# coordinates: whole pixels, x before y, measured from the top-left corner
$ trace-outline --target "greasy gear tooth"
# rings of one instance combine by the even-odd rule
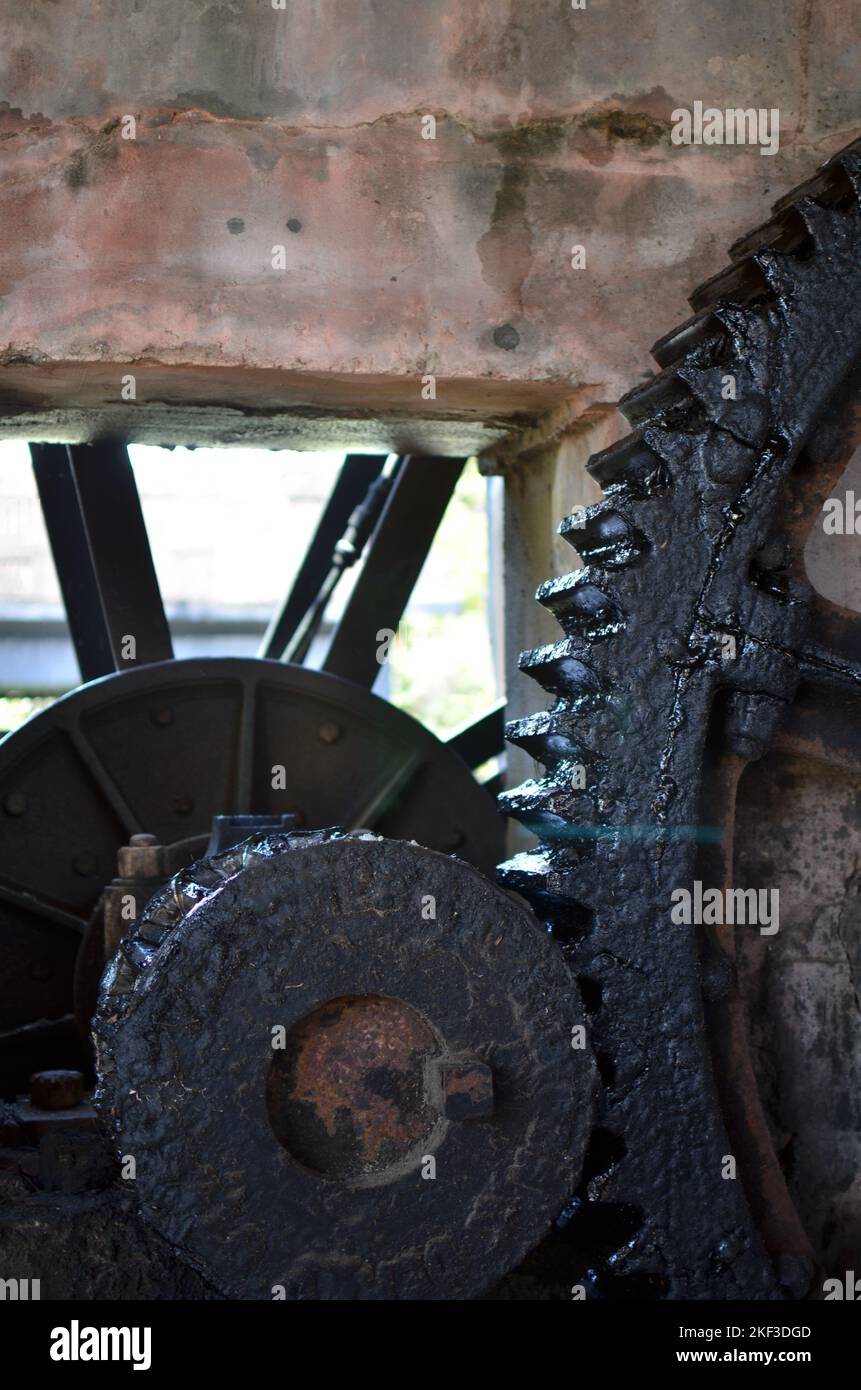
[[[578,905],[588,912],[592,893],[592,886],[587,872],[572,857],[560,865],[558,847],[542,844],[538,848],[520,853],[497,867],[497,878],[503,888],[526,897],[540,910],[543,904],[549,905],[556,900],[565,900],[566,906]]]
[[[543,880],[550,867],[549,854],[543,850],[535,850],[518,854],[497,866],[497,877],[504,887],[515,888],[519,885],[512,880],[517,879],[521,885],[528,880],[530,886],[543,887]]]
[[[804,226],[799,221],[795,208],[790,207],[760,226],[737,240],[730,248],[730,255],[734,262],[748,258],[766,245],[781,251],[791,251],[802,241],[806,233]]]
[[[583,770],[584,782],[588,779],[584,769],[595,765],[595,757],[583,742],[583,721],[580,713],[563,708],[543,711],[512,722],[506,728],[506,739],[527,752],[546,767],[554,767],[561,761],[567,761]]]
[[[651,354],[662,369],[670,367],[691,353],[710,349],[713,345],[719,343],[722,337],[722,329],[712,310],[708,309],[695,315],[677,328],[661,337],[652,347]]]
[[[587,469],[607,493],[627,487],[646,494],[662,490],[670,485],[670,479],[660,459],[649,446],[645,432],[635,432],[592,456],[587,465]]]
[[[797,213],[802,220],[809,234],[817,244],[827,247],[837,240],[846,221],[842,214],[809,198],[804,198],[797,204]]]
[[[796,205],[807,196],[822,200],[828,200],[839,182],[847,177],[851,184],[861,171],[861,140],[856,140],[825,163],[812,177],[788,192],[776,201],[772,207],[775,214]]]
[[[563,845],[594,840],[595,811],[592,793],[561,785],[550,779],[539,781],[528,781],[500,796],[498,802],[502,811],[507,815],[517,820],[544,842]]]
[[[559,534],[567,536],[569,532],[585,529],[590,524],[607,512],[615,510],[615,503],[608,499],[602,498],[598,502],[578,507],[566,515],[558,525],[557,530]]]
[[[688,398],[688,389],[674,368],[669,368],[631,390],[618,403],[618,408],[628,421],[635,428],[650,420],[657,420],[661,418]]]
[[[610,502],[606,501],[596,507],[590,508],[586,513],[574,514],[559,524],[559,533],[577,552],[585,563],[596,563],[605,568],[617,569],[635,563],[649,548],[649,543],[643,532],[632,523],[624,513]]]
[[[782,301],[792,297],[797,291],[806,273],[803,263],[793,256],[780,253],[769,247],[765,247],[754,253],[753,258],[774,295]]]
[[[519,661],[520,669],[535,680],[549,693],[566,696],[570,699],[599,694],[602,688],[601,680],[583,658],[589,651],[589,644],[573,639],[567,639],[556,643],[529,650],[521,654]]]
[[[689,302],[694,310],[698,312],[706,309],[723,299],[743,305],[766,294],[768,290],[768,283],[754,256],[749,257],[721,271],[698,287],[689,298]]]
[[[599,570],[596,575],[589,568],[585,568],[547,581],[539,587],[536,596],[539,602],[553,613],[566,633],[577,634],[596,640],[613,635],[624,627],[624,617],[617,603],[594,580],[603,578]]]
[[[506,890],[519,892],[534,902],[546,894],[549,876],[553,873],[553,852],[549,846],[541,845],[537,848],[519,853],[497,867],[497,879]]]

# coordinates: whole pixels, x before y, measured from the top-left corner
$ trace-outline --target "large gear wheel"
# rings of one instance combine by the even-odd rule
[[[561,524],[585,567],[543,585],[537,597],[559,618],[565,640],[524,653],[520,665],[557,699],[550,709],[510,725],[508,737],[542,763],[547,772],[504,796],[503,806],[539,837],[540,845],[503,865],[502,882],[528,895],[551,922],[584,986],[604,1084],[599,1120],[605,1168],[569,1214],[611,1260],[591,1272],[597,1294],[709,1298],[804,1296],[814,1275],[810,1245],[789,1199],[756,1094],[737,992],[732,928],[702,934],[671,922],[671,894],[699,877],[721,885],[730,875],[733,792],[743,763],[764,753],[779,727],[814,752],[823,745],[822,710],[810,683],[858,687],[857,629],[812,595],[803,570],[802,545],[822,498],[856,446],[851,410],[861,350],[861,149],[857,142],[776,207],[774,221],[734,246],[735,264],[692,296],[696,317],[655,345],[660,374],[619,403],[634,432],[589,462],[606,500]]]

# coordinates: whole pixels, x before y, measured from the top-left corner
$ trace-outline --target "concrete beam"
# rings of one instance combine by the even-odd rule
[[[796,0],[782,7],[738,0],[705,14],[700,3],[620,6],[592,0],[585,12],[533,0],[498,0],[464,8],[441,0],[406,9],[400,0],[359,0],[336,7],[247,5],[235,0],[156,0],[138,9],[121,0],[77,0],[26,7],[1,0],[0,204],[5,215],[0,298],[0,434],[77,440],[107,433],[162,442],[255,442],[297,447],[415,447],[455,453],[484,448],[570,402],[614,399],[651,371],[648,344],[688,314],[685,294],[724,263],[728,243],[861,125],[861,101],[847,55],[861,22],[849,0],[837,0],[825,15]],[[722,105],[779,106],[783,142],[773,159],[750,147],[679,148],[670,142],[671,113],[696,98]],[[585,246],[586,268],[571,267],[572,246]]]

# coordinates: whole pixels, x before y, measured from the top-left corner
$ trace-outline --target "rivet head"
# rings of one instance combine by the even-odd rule
[[[3,808],[6,814],[12,817],[17,817],[23,815],[27,808],[27,797],[21,792],[11,792],[5,798],[3,802]]]
[[[318,729],[318,738],[323,742],[330,745],[336,743],[341,737],[343,732],[343,728],[337,721],[329,720],[321,724]]]

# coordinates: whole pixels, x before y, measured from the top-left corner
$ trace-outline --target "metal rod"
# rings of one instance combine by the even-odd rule
[[[466,460],[429,456],[408,458],[403,462],[368,547],[366,558],[347,605],[332,638],[322,669],[370,688],[379,673],[378,649],[381,643],[380,632],[396,632]]]
[[[395,459],[392,468],[372,483],[365,496],[351,514],[344,532],[335,545],[330,561],[331,567],[316,599],[303,620],[288,654],[288,660],[296,664],[303,663],[323,620],[327,606],[344,573],[360,559],[381,515],[391,488],[403,464]]]
[[[173,650],[136,483],[126,447],[121,444],[69,446],[68,450],[92,563],[116,670],[173,658]]]
[[[289,592],[280,610],[274,615],[260,646],[258,655],[272,659],[282,659],[305,616],[313,608],[330,571],[334,547],[343,534],[353,510],[367,495],[368,490],[379,477],[386,461],[386,456],[347,455],[311,542]]]

